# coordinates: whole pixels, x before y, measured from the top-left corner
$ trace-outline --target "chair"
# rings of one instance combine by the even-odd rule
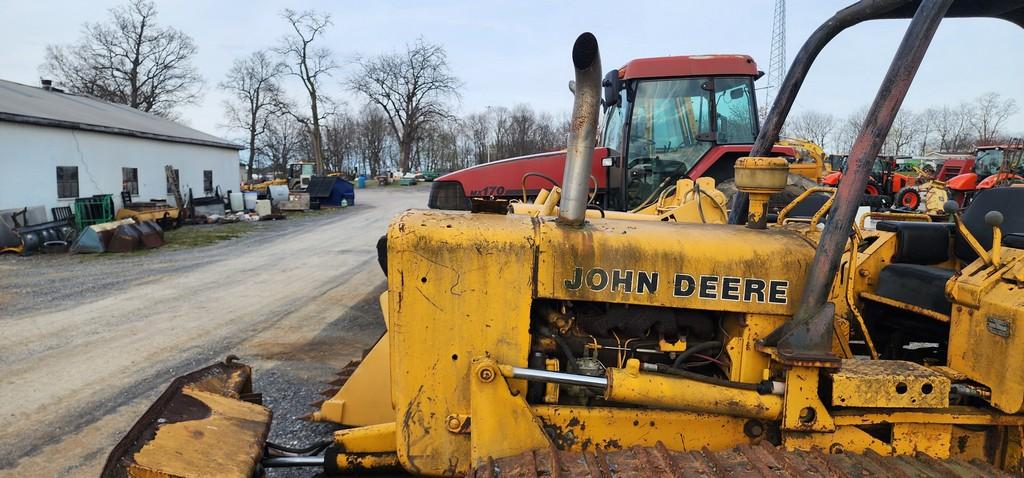
[[[897,233],[897,250],[892,263],[881,270],[874,294],[861,294],[866,298],[886,303],[890,305],[909,304],[924,309],[923,315],[932,315],[937,318],[948,317],[951,311],[951,304],[945,293],[945,284],[954,275],[954,270],[934,265],[949,261],[951,248],[956,260],[963,264],[971,263],[979,257],[952,223],[893,222],[883,221],[878,224],[878,229]],[[992,228],[985,223],[984,216],[990,211],[999,211],[1005,216],[1001,228],[1004,234],[1024,233],[1024,210],[1019,206],[1024,203],[1024,188],[1006,187],[986,190],[978,194],[962,216],[963,224],[986,250],[991,248],[993,237]]]
[[[63,220],[73,224],[74,218],[73,209],[69,206],[64,206],[62,207],[55,207],[51,208],[51,215],[54,221],[61,221]]]

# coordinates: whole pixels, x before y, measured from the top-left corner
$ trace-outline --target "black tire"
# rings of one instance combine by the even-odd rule
[[[917,211],[921,204],[921,197],[919,191],[914,186],[907,186],[898,191],[895,197],[895,203],[894,208],[909,211]]]
[[[818,184],[802,175],[790,173],[787,179],[787,184],[782,192],[773,195],[769,202],[769,212],[777,212],[783,208],[805,191],[810,188],[818,186]],[[717,184],[716,188],[724,194],[726,198],[726,204],[729,209],[732,209],[735,196],[738,191],[733,177]]]

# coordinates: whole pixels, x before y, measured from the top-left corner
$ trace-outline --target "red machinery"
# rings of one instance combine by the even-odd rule
[[[1021,154],[1024,150],[1022,143],[1019,139],[1013,141],[1009,144],[982,146],[977,147],[976,158],[970,171],[951,178],[947,183],[947,187],[950,191],[952,196],[961,206],[966,206],[977,191],[1024,180],[1024,165],[1021,161]]]
[[[975,161],[975,157],[971,155],[947,158],[943,162],[941,167],[936,175],[935,179],[939,181],[946,182],[959,175],[964,171],[969,171],[973,169]]]
[[[878,156],[875,161],[865,190],[865,202],[874,207],[887,208],[895,204],[897,207],[910,210],[916,210],[920,204],[921,198],[919,193],[914,187],[915,179],[903,174],[895,172],[896,166],[896,159],[892,156]],[[822,183],[827,186],[837,187],[845,170],[845,160],[841,169],[823,177]]]
[[[758,131],[758,118],[753,82],[762,75],[751,57],[743,55],[704,55],[635,59],[604,77],[604,132],[599,147],[595,149],[591,184],[597,196],[597,203],[608,210],[629,210],[645,203],[679,178],[709,176],[721,182],[732,178],[735,159],[749,154]],[[561,181],[565,162],[565,151],[559,151],[507,159],[471,167],[442,176],[433,182],[428,206],[439,209],[469,209],[473,197],[510,199],[533,196],[541,189]],[[804,156],[799,147],[774,146],[773,154],[795,158]]]

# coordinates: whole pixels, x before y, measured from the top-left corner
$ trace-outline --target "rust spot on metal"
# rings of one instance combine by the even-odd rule
[[[965,435],[961,435],[957,440],[957,445],[959,453],[963,453],[966,449],[969,440],[968,436]]]
[[[606,452],[601,450],[577,452],[537,450],[510,457],[485,459],[483,467],[471,469],[467,476],[472,478],[580,476],[601,477],[681,476],[722,477],[743,476],[862,478],[866,476],[921,477],[988,476],[1003,477],[1011,476],[984,463],[955,460],[938,460],[924,455],[916,456],[884,457],[870,451],[864,455],[850,454],[825,454],[818,451],[787,451],[768,444],[742,445],[728,450],[674,451],[660,442],[652,447],[633,447]]]

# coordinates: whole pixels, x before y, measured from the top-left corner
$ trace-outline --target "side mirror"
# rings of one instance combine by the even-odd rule
[[[624,86],[622,81],[619,77],[619,69],[613,69],[606,74],[602,82],[603,90],[603,105],[605,109],[620,104],[620,93]]]
[[[570,80],[568,83],[568,87],[571,93],[575,95],[576,89],[576,85],[575,80]]]

